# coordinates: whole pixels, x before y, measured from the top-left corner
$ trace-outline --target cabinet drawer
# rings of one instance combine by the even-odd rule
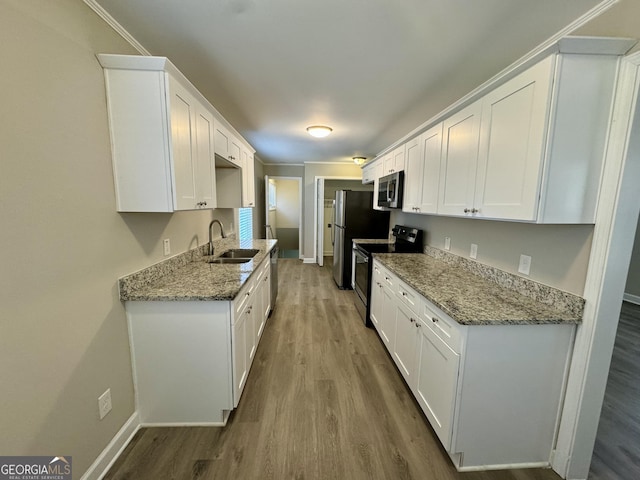
[[[457,353],[461,353],[462,340],[463,336],[462,331],[464,327],[457,323],[426,299],[422,299],[422,310],[421,314],[424,321],[439,338],[448,346]]]
[[[422,302],[420,302],[421,297],[411,288],[407,286],[403,281],[397,280],[397,295],[400,301],[410,308],[413,312],[418,313],[420,312],[420,306]]]
[[[235,314],[234,319],[234,323],[237,322],[241,315],[241,313],[245,307],[253,292],[255,285],[255,279],[250,279],[247,283],[242,289],[233,301]]]

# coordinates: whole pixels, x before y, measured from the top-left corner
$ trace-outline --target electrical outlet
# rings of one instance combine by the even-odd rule
[[[476,244],[471,244],[470,253],[470,258],[475,259],[477,258],[477,253],[478,245]]]
[[[163,240],[163,244],[164,256],[170,255],[171,250],[170,247],[170,238],[169,240],[168,238]]]
[[[530,271],[532,257],[530,256],[522,254],[520,256],[520,260],[518,270],[518,272],[523,274],[525,275],[529,275]]]
[[[451,244],[451,238],[449,237],[445,237],[444,242],[444,249],[448,251],[450,250]]]
[[[99,416],[101,421],[111,410],[112,406],[111,393],[109,388],[98,398]]]

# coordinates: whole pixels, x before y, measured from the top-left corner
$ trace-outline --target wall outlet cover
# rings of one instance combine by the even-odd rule
[[[451,238],[449,237],[445,237],[444,242],[444,249],[448,251],[450,250],[451,244]]]
[[[109,388],[98,398],[99,415],[100,421],[111,411],[112,407],[110,388]]]
[[[163,246],[164,256],[165,256],[169,255],[171,251],[170,246],[170,239],[164,239],[163,242]]]
[[[478,246],[477,244],[471,244],[470,253],[470,258],[475,259],[477,258],[477,254]]]
[[[520,254],[520,260],[518,270],[518,272],[523,274],[525,275],[529,275],[530,271],[532,257],[530,256],[522,254],[521,256]]]

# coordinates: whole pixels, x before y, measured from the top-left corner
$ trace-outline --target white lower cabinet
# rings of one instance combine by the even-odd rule
[[[126,307],[129,329],[137,408],[142,425],[224,425],[230,411],[237,407],[247,379],[270,308],[270,257],[267,256],[233,301],[127,301]]]
[[[400,372],[441,442],[458,470],[498,469],[549,465],[575,325],[460,325],[374,259],[371,314],[374,325]],[[393,335],[387,332],[394,326]]]

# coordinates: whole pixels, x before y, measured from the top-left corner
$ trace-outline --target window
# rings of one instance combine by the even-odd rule
[[[253,230],[253,208],[240,208],[238,211],[238,239],[241,240],[254,239]]]
[[[276,200],[277,196],[276,191],[276,185],[274,181],[273,180],[269,180],[269,210],[276,210]]]

